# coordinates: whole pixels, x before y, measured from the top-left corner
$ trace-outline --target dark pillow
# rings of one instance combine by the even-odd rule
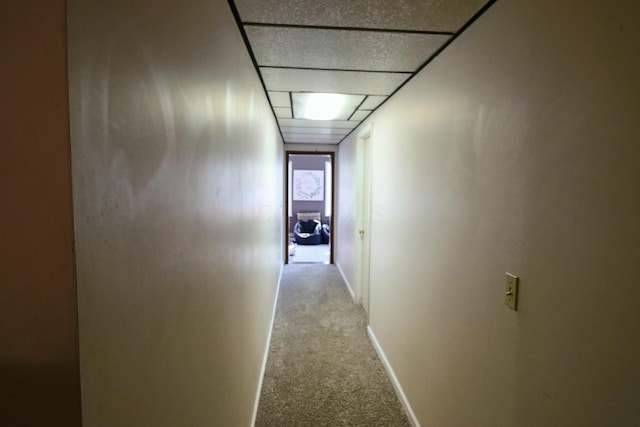
[[[301,221],[301,231],[304,233],[314,233],[317,225],[317,222],[314,220],[308,220],[304,221]]]

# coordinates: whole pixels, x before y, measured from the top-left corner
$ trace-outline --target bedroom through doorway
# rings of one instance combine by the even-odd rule
[[[334,184],[334,153],[330,152],[287,152],[286,172],[287,180],[286,239],[287,244],[286,253],[286,263],[314,263],[333,264],[332,234],[333,230]]]

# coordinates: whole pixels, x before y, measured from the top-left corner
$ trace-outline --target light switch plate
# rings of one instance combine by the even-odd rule
[[[510,308],[515,311],[517,310],[518,282],[518,277],[509,273],[506,273],[505,286],[505,304]]]

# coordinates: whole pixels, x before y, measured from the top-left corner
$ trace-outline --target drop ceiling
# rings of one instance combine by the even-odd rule
[[[436,56],[496,0],[228,0],[266,91],[285,143],[339,144],[373,112]],[[300,100],[310,93],[322,93],[355,95],[359,102],[353,105],[345,116],[335,120],[317,120],[301,119]]]

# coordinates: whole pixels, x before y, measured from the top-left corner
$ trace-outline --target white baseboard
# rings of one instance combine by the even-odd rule
[[[282,276],[284,266],[284,262],[280,268],[280,272],[277,285],[271,318],[268,335],[261,368],[259,380],[257,388],[253,412],[252,419],[250,426],[254,427],[256,421],[260,398],[268,357],[275,317]]]
[[[370,325],[367,328],[370,339],[391,380],[397,395],[404,408],[409,420],[413,427],[421,427],[408,401],[400,383],[393,370],[372,329]]]
[[[335,264],[341,275],[350,294],[352,300],[355,304],[356,298],[355,300],[355,295],[352,287],[350,283],[346,277],[339,263],[336,262]]]

